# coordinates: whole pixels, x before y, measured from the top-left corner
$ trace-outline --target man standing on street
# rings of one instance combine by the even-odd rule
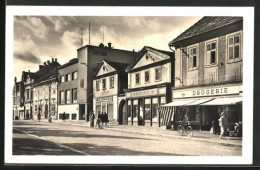
[[[219,120],[219,124],[221,131],[220,135],[220,139],[224,139],[225,134],[227,130],[228,124],[228,122],[225,112],[223,112],[222,111],[221,116]]]

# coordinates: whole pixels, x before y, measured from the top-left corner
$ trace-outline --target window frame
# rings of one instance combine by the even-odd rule
[[[65,78],[65,82],[67,82],[71,81],[71,74],[69,73],[67,74],[66,74]]]
[[[110,89],[112,89],[114,88],[114,83],[115,83],[114,79],[114,75],[109,77],[110,87],[109,85]],[[111,80],[113,80],[113,83],[111,83]]]
[[[60,92],[59,97],[59,104],[65,104],[65,91],[60,91],[59,94]],[[62,92],[63,94],[63,102],[62,99]]]
[[[103,78],[102,81],[102,90],[106,90],[106,78]]]
[[[199,67],[199,44],[194,44],[192,45],[187,47],[187,55],[188,53],[187,58],[187,67],[188,69],[186,70],[190,71],[197,70]],[[193,67],[193,63],[194,65],[193,60],[195,59],[193,59],[195,55],[191,55],[190,52],[191,49],[195,49],[194,48],[196,49],[196,65],[197,66]],[[189,67],[189,58],[192,57],[192,67]]]
[[[71,90],[69,89],[70,90],[65,90],[65,104],[71,104]],[[67,92],[69,92],[69,96],[68,98]],[[68,101],[69,98],[69,103]]]
[[[159,67],[154,68],[155,74],[155,81],[161,81],[162,79],[162,67],[161,66]],[[159,70],[160,71],[160,75],[158,79],[156,79],[156,70]]]
[[[140,72],[134,74],[135,76],[135,84],[138,85],[141,83],[140,78]],[[139,81],[137,83],[136,79],[137,81],[137,76],[138,74],[138,79]]]
[[[96,80],[96,91],[100,91],[100,80]]]
[[[60,81],[61,83],[65,82],[65,76],[63,75],[61,76],[60,77]]]
[[[218,64],[218,38],[213,38],[215,39],[212,39],[205,41],[205,58],[204,63],[205,61],[205,67],[210,67],[219,65]],[[213,51],[212,49],[210,50],[210,54],[208,57],[208,52],[207,47],[209,46],[207,46],[209,43],[212,48],[212,44],[215,43],[216,45],[215,44],[215,48]],[[211,52],[214,51],[215,51],[215,63],[210,63],[211,57]]]
[[[144,73],[144,81],[145,83],[149,83],[151,81],[150,70],[145,70]],[[148,80],[146,80],[146,73],[148,73]]]
[[[77,80],[77,71],[76,71],[72,73],[72,80]],[[76,79],[75,77],[76,74]]]
[[[72,92],[71,97],[72,95],[72,99],[71,103],[77,103],[77,88],[75,88],[71,90]],[[74,100],[75,95],[74,97],[74,91],[76,91],[76,100]]]
[[[229,34],[226,35],[226,63],[229,64],[227,63],[232,63],[240,61],[243,59],[243,33],[242,31],[239,31]],[[235,41],[234,43],[235,36],[236,36],[238,35],[240,39],[239,40],[239,58],[235,58],[235,53],[234,55],[235,49]],[[233,37],[233,58],[231,59],[229,59],[229,46],[230,48],[229,42],[229,38],[230,38]]]

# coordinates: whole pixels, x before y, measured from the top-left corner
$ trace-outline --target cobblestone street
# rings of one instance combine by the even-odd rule
[[[159,136],[147,135],[136,133],[129,133],[121,131],[117,131],[104,129],[96,129],[92,128],[59,123],[38,122],[29,120],[27,121],[14,121],[13,126],[13,155],[151,155],[155,156],[164,155],[181,156],[185,155],[204,156],[238,156],[242,154],[242,147],[238,145],[233,145],[217,143],[211,143],[204,141],[191,140],[188,138],[172,138]]]

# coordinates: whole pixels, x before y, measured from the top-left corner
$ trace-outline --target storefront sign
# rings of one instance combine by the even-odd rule
[[[179,98],[198,97],[211,96],[227,95],[234,94],[239,94],[242,87],[243,86],[222,86],[224,87],[205,88],[199,89],[177,90],[173,90],[173,97],[174,99]]]
[[[105,101],[113,101],[113,96],[107,96],[109,97],[104,97],[96,98],[96,102]]]
[[[132,92],[128,92],[126,93],[126,97],[139,97],[152,96],[161,94],[165,94],[165,88],[161,88],[161,89],[156,88],[154,89],[143,90]]]

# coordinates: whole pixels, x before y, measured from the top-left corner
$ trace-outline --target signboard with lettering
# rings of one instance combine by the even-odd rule
[[[126,93],[126,97],[141,97],[152,96],[161,94],[165,94],[166,91],[165,88],[157,89],[159,88],[155,88],[153,89],[141,90],[132,92],[128,92]]]
[[[96,102],[103,101],[113,101],[113,96],[109,96],[107,97],[102,97],[96,98]]]
[[[242,91],[242,86],[219,86],[221,87],[216,87],[208,88],[210,87],[200,88],[195,88],[183,90],[173,90],[173,97],[174,99],[179,98],[198,97],[215,96],[223,95],[238,94]]]

